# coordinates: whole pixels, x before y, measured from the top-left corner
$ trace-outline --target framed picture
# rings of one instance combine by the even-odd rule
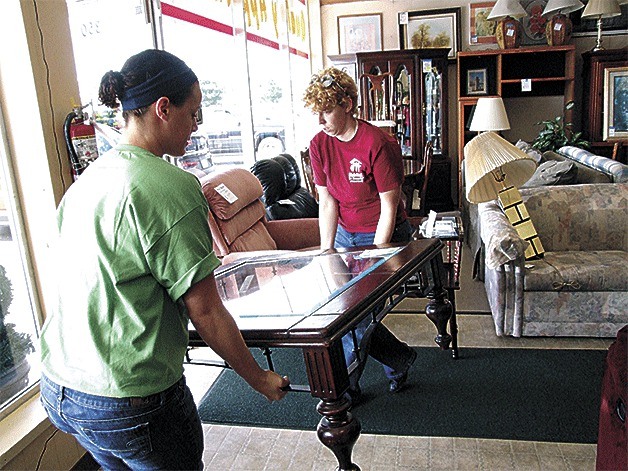
[[[604,112],[603,139],[607,141],[628,139],[628,67],[610,67],[605,69],[604,82]]]
[[[625,34],[628,29],[628,4],[620,5],[621,15],[609,18],[602,19],[602,35],[612,35]],[[581,16],[584,8],[574,12],[569,15],[573,25],[572,36],[576,37],[583,36],[597,36],[597,20],[594,18],[587,18],[583,19]],[[581,0],[586,5],[589,0]]]
[[[445,9],[416,11],[400,14],[400,43],[401,49],[442,48],[450,48],[449,59],[455,60],[458,52],[461,48],[461,38],[460,27],[461,7]]]
[[[487,75],[487,71],[486,67],[481,69],[469,69],[467,72],[467,95],[479,95],[488,93]]]
[[[338,17],[338,30],[339,50],[340,54],[368,51],[378,51],[382,50],[382,13],[376,13],[374,14],[367,14]]]
[[[495,20],[488,20],[487,18],[496,2],[482,2],[478,3],[471,3],[469,6],[469,18],[470,22],[469,27],[470,34],[469,41],[470,45],[479,44],[485,44],[496,43],[495,30],[497,23]]]
[[[548,19],[542,15],[542,14],[549,0],[522,0],[521,5],[527,13],[527,16],[521,19],[523,30],[523,34],[521,40],[521,45],[524,46],[547,44],[545,29]]]

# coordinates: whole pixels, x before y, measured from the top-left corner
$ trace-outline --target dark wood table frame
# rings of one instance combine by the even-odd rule
[[[358,368],[353,365],[347,369],[342,342],[343,336],[354,329],[365,317],[370,317],[373,325],[379,323],[400,302],[407,297],[426,296],[429,300],[426,309],[426,316],[435,324],[437,331],[435,342],[443,349],[449,349],[453,337],[447,332],[447,326],[452,315],[452,306],[448,299],[447,276],[442,257],[443,243],[437,239],[414,240],[389,259],[316,310],[316,315],[328,315],[333,321],[324,327],[305,329],[271,330],[240,330],[248,346],[264,348],[271,366],[270,347],[302,348],[309,385],[305,390],[320,399],[317,410],[322,416],[317,429],[319,440],[333,452],[337,459],[340,470],[360,470],[359,466],[352,461],[352,449],[360,434],[361,428],[359,421],[350,413],[351,403],[346,392],[349,386],[350,374],[357,374]],[[366,334],[360,342],[355,343],[358,365],[367,359],[369,338]],[[196,333],[191,331],[190,346],[206,346]],[[221,268],[216,271],[216,280],[220,279]],[[293,390],[305,389],[294,385]]]

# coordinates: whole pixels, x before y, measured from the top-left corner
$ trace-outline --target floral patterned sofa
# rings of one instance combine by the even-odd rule
[[[567,172],[553,175],[554,177],[542,182],[543,185],[552,186],[557,186],[577,184],[603,184],[628,182],[628,166],[624,164],[573,146],[563,146],[555,152],[547,151],[541,154],[524,141],[519,141],[516,145],[536,160],[539,165],[537,172],[544,171],[544,167],[553,163],[570,164],[571,166]],[[470,249],[474,262],[474,269],[473,274],[475,279],[484,280],[484,257],[479,225],[478,205],[469,203],[463,195],[461,203],[463,220],[465,232],[465,240]],[[536,174],[530,180],[540,184],[542,179],[535,178]]]
[[[615,337],[618,330],[628,322],[628,183],[606,184],[580,184],[521,189],[522,196],[546,252],[542,259],[524,261],[523,255],[526,242],[521,240],[495,201],[478,205],[481,237],[485,247],[485,287],[494,320],[497,336],[558,336]]]

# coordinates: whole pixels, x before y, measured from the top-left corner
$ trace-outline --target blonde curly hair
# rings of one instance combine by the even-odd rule
[[[310,83],[305,92],[303,98],[306,107],[310,108],[315,113],[328,112],[338,105],[343,106],[347,104],[350,98],[352,105],[351,114],[356,117],[358,105],[358,95],[357,86],[354,80],[345,72],[333,67],[329,67],[312,76]]]

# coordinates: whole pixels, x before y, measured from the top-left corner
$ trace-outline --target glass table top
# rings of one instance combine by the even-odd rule
[[[223,267],[216,272],[216,281],[219,293],[226,307],[235,319],[240,329],[265,330],[289,329],[295,326],[311,329],[325,326],[335,319],[337,315],[324,314],[316,315],[316,311],[363,278],[404,248],[402,247],[368,249],[334,253],[308,252],[293,252],[252,258]]]

